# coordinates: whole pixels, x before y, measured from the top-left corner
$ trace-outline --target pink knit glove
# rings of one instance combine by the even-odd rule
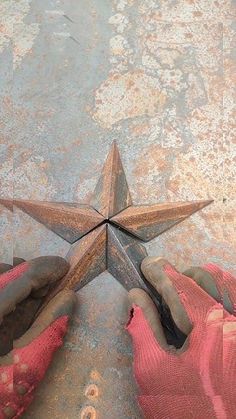
[[[39,307],[40,296],[44,295],[50,285],[64,276],[68,270],[69,266],[62,258],[50,256],[35,259],[21,264],[0,275],[0,419],[20,417],[33,399],[35,389],[43,378],[55,352],[62,344],[67,329],[68,321],[73,311],[75,300],[75,294],[71,291],[63,291],[55,296],[33,323],[34,317]],[[3,271],[4,265],[0,264],[0,271]]]
[[[178,350],[168,345],[165,339],[160,321],[153,305],[148,296],[142,295],[143,291],[131,292],[131,299],[133,303],[132,314],[127,329],[133,339],[134,353],[134,373],[140,390],[139,403],[145,418],[152,419],[186,419],[190,418],[203,419],[216,419],[236,418],[236,319],[235,315],[236,289],[236,279],[230,274],[211,264],[191,271],[192,279],[178,272],[166,260],[150,257],[145,259],[142,265],[142,269],[147,279],[157,290],[162,296],[169,307],[174,321],[180,329],[188,335],[183,347]],[[235,313],[231,314],[223,308],[222,302],[227,294],[227,302]],[[216,294],[217,301],[208,294],[206,290]],[[155,329],[150,325],[156,317]],[[203,286],[204,290],[199,285]]]

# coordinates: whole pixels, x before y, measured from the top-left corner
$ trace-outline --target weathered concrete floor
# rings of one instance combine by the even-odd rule
[[[0,127],[0,194],[5,197],[14,191],[15,197],[46,200],[76,201],[89,199],[112,141],[117,139],[135,203],[169,200],[200,199],[214,198],[215,203],[147,245],[148,253],[164,255],[181,268],[189,264],[202,264],[211,260],[235,272],[235,183],[234,178],[236,155],[232,145],[235,140],[235,52],[235,27],[233,6],[229,0],[179,0],[173,1],[137,0],[73,0],[69,1],[5,0],[0,2],[0,80],[1,92]],[[51,416],[71,419],[80,416],[84,406],[92,404],[101,418],[140,418],[135,401],[136,390],[132,377],[132,354],[129,339],[122,327],[125,321],[126,293],[111,276],[105,274],[105,282],[96,281],[83,290],[79,297],[80,305],[65,346],[58,355],[26,418],[44,419]],[[48,253],[66,255],[68,244],[20,211],[15,212],[13,233],[10,213],[1,209],[0,226],[1,242],[0,255],[2,261],[10,261],[13,250],[17,256],[29,258]],[[96,383],[99,388],[98,398],[92,401],[84,394],[88,383]],[[13,73],[10,41],[13,46]]]

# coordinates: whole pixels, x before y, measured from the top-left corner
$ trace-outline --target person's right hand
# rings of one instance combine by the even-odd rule
[[[127,329],[132,337],[134,348],[134,369],[136,380],[140,389],[139,403],[145,417],[149,419],[221,419],[236,418],[236,316],[236,279],[230,274],[211,264],[207,265],[202,268],[191,268],[183,274],[179,273],[169,262],[162,258],[146,257],[142,264],[142,270],[146,278],[162,297],[169,307],[174,321],[180,330],[188,336],[181,350],[168,345],[164,334],[157,309],[149,296],[142,289],[134,289],[130,291],[129,296],[133,306]]]

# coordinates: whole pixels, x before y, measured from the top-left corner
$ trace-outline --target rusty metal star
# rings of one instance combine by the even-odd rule
[[[192,214],[210,204],[212,200],[186,202],[159,203],[152,205],[133,205],[126,178],[116,143],[114,142],[108,155],[89,206],[77,203],[57,202],[45,202],[13,199],[13,204],[44,225],[72,245],[66,257],[71,266],[69,271],[53,294],[64,288],[78,290],[87,284],[104,271],[107,270],[128,290],[134,287],[146,288],[140,268],[141,261],[147,254],[146,249],[141,243],[151,240],[184,220]],[[0,200],[6,206],[11,206],[10,201]]]

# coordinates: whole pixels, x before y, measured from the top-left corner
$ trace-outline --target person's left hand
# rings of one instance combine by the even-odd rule
[[[54,282],[58,281],[67,273],[69,266],[65,260],[59,257],[49,256],[34,259],[28,262],[24,262],[14,267],[4,264],[0,264],[0,419],[19,418],[33,399],[34,391],[38,384],[42,380],[55,352],[63,343],[63,337],[66,332],[69,319],[72,315],[76,299],[74,292],[68,290],[62,291],[53,298],[35,320],[35,316],[40,306],[42,299]]]

